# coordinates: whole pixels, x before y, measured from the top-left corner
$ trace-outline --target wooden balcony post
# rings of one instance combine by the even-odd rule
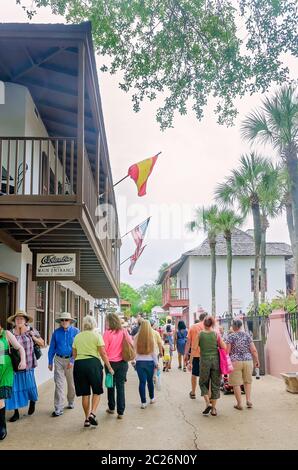
[[[97,141],[96,154],[96,161],[95,178],[96,184],[97,200],[97,204],[99,204],[99,197],[100,191],[99,184],[100,166],[100,148],[101,144],[100,139],[100,132],[98,131]]]
[[[77,116],[77,198],[78,202],[83,202],[84,169],[85,148],[84,139],[84,115],[85,93],[85,46],[82,42],[79,47],[78,62],[78,93]]]
[[[109,212],[107,206],[109,202],[109,185],[108,178],[106,175],[105,182],[105,192],[104,199],[106,211],[106,220],[107,224],[106,229],[106,233],[105,246],[106,254],[107,254],[108,245],[109,239],[108,241],[109,235],[109,229],[110,231],[109,222]]]

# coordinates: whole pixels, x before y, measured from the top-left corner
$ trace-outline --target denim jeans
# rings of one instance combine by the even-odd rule
[[[139,392],[141,400],[141,403],[146,403],[146,382],[147,382],[150,400],[154,398],[154,386],[153,382],[154,368],[154,361],[136,361],[136,370],[138,374],[139,380]]]
[[[110,410],[115,410],[116,403],[115,402],[115,388],[117,395],[117,411],[118,415],[123,415],[125,410],[125,384],[126,376],[128,369],[128,363],[125,361],[121,361],[117,362],[110,362],[111,366],[114,371],[114,384],[113,388],[107,388],[108,396],[108,406]]]

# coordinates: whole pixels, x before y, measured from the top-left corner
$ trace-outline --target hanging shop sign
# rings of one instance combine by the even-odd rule
[[[49,250],[45,251],[33,252],[33,260],[32,281],[47,280],[47,281],[56,280],[69,280],[78,281],[80,278],[80,255],[79,251],[69,251],[65,250],[61,251],[57,250],[54,251]]]
[[[169,307],[169,315],[172,317],[182,317],[183,315],[183,308],[181,307]]]

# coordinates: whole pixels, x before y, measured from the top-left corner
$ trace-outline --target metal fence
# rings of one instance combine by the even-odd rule
[[[285,319],[287,327],[288,332],[292,343],[296,350],[298,350],[298,312],[294,312],[296,313],[286,313],[285,315]]]
[[[258,316],[252,315],[254,316],[246,316],[241,319],[243,323],[243,327],[245,331],[249,333],[253,340],[262,340],[264,344],[266,343],[269,327],[269,317],[262,316]],[[219,318],[219,323],[224,329],[226,333],[230,330],[231,326],[232,326],[233,318]]]

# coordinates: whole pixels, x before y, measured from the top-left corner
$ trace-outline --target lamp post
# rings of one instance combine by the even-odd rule
[[[106,299],[99,299],[97,304],[96,304],[95,308],[98,312],[99,317],[100,319],[100,323],[99,328],[102,334],[104,332],[104,328],[105,316],[107,308],[108,300]]]

